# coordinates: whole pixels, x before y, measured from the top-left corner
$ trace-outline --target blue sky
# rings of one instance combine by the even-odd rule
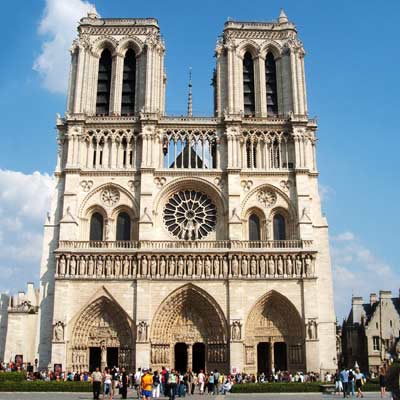
[[[400,88],[398,30],[399,1],[316,1],[306,0],[258,1],[157,1],[99,0],[94,3],[102,17],[157,17],[166,43],[167,109],[169,114],[185,113],[186,105],[188,67],[193,67],[193,106],[195,114],[206,115],[212,113],[212,92],[210,82],[215,60],[213,56],[216,41],[228,17],[238,20],[272,20],[277,18],[281,6],[296,25],[306,50],[306,79],[310,115],[319,117],[318,161],[325,210],[330,224],[335,281],[337,315],[340,319],[349,308],[352,293],[367,296],[370,290],[389,289],[396,290],[400,287],[399,258],[399,168],[399,130],[396,118],[399,112],[398,92]],[[2,4],[3,15],[8,15],[1,24],[3,53],[0,69],[0,107],[2,115],[0,157],[0,248],[0,271],[6,271],[0,290],[24,288],[24,279],[37,279],[40,250],[41,225],[48,205],[48,190],[55,164],[55,114],[65,112],[65,96],[61,88],[65,86],[64,59],[78,19],[73,16],[75,11],[88,8],[81,0],[16,0]],[[31,251],[25,259],[19,256],[28,231],[35,237]],[[22,223],[27,214],[32,219],[28,228]],[[33,200],[36,210],[33,216],[28,212]],[[54,36],[59,47],[53,56]],[[63,8],[71,14],[63,19]],[[43,57],[43,46],[48,46]]]

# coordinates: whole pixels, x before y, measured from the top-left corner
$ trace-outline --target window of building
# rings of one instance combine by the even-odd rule
[[[257,142],[255,141],[251,141],[249,138],[246,143],[246,152],[247,164],[247,168],[256,168],[257,166]]]
[[[266,57],[265,64],[265,71],[266,91],[267,115],[277,115],[278,113],[277,85],[276,74],[276,65],[274,57],[272,53],[268,53]]]
[[[130,48],[125,55],[123,71],[122,101],[121,108],[121,115],[131,115],[134,113],[135,95],[136,69],[136,57],[135,52]]]
[[[244,56],[243,63],[243,82],[244,104],[244,114],[247,116],[254,116],[255,112],[255,97],[254,74],[254,65],[252,57],[250,53],[246,52]]]
[[[98,78],[97,87],[96,112],[97,115],[109,115],[110,99],[111,79],[112,59],[110,51],[106,48],[102,53],[99,62]]]
[[[131,240],[131,220],[129,215],[125,212],[121,212],[118,216],[117,221],[116,241],[127,241]]]
[[[273,218],[273,222],[274,240],[286,240],[286,233],[285,218],[280,214],[276,214]]]
[[[392,328],[393,327],[393,323],[391,319],[389,322],[390,322],[390,327]]]
[[[92,215],[90,222],[90,235],[89,240],[92,241],[99,241],[103,240],[103,226],[104,222],[103,217],[100,213],[97,212]]]
[[[373,350],[375,351],[379,351],[380,349],[380,340],[379,336],[374,336],[373,339]]]
[[[260,224],[260,220],[258,216],[255,214],[251,214],[249,218],[249,240],[252,241],[257,241],[261,240]]]
[[[379,329],[379,324],[380,323],[376,322],[376,329]]]

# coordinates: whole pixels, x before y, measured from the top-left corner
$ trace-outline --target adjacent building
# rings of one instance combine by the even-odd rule
[[[348,317],[343,323],[342,332],[343,357],[344,365],[350,366],[354,366],[357,361],[363,371],[372,371],[377,372],[379,367],[386,361],[392,359],[396,359],[400,351],[400,297],[392,297],[392,291],[380,291],[379,296],[375,293],[370,294],[370,302],[364,303],[363,297],[352,297],[352,307]]]
[[[129,368],[149,366],[155,369],[162,367],[248,371],[252,373],[284,369],[322,372],[336,369],[336,332],[327,221],[321,211],[316,154],[316,120],[308,117],[303,48],[294,25],[282,11],[277,21],[267,22],[227,21],[215,48],[216,64],[213,76],[214,94],[214,114],[208,118],[193,115],[190,83],[187,116],[168,116],[165,111],[166,75],[164,65],[165,45],[156,19],[122,18],[99,18],[95,11],[80,21],[77,38],[72,45],[67,112],[57,119],[58,161],[55,173],[56,184],[51,211],[45,225],[37,332],[33,329],[25,332],[38,340],[34,351],[40,368],[59,368],[78,371],[115,364]]]

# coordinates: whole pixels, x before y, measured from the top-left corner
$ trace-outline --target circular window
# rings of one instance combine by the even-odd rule
[[[165,206],[163,216],[164,222],[169,232],[180,239],[189,240],[193,240],[200,239],[207,236],[210,232],[214,230],[216,225],[216,208],[212,201],[203,193],[192,190],[185,190],[175,194],[170,198]]]

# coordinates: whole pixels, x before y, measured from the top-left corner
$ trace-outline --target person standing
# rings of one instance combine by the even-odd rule
[[[191,369],[188,369],[187,374],[187,388],[188,386],[187,392],[188,394],[193,395],[194,393],[194,386],[195,388],[194,381],[194,375]]]
[[[122,399],[127,399],[127,393],[129,381],[129,377],[127,373],[126,372],[125,368],[122,368],[121,371],[120,393]]]
[[[214,395],[218,395],[219,393],[219,384],[220,374],[216,368],[214,371],[214,384],[213,391]]]
[[[355,378],[354,373],[352,369],[350,369],[349,372],[349,390],[348,388],[349,394],[351,390],[351,394],[353,398],[355,395]]]
[[[153,377],[151,373],[150,373],[148,369],[143,369],[143,375],[141,379],[141,389],[142,399],[145,400],[150,400],[152,396],[153,382]]]
[[[140,388],[141,383],[142,373],[141,368],[138,368],[138,369],[134,376],[134,387],[137,393],[137,398],[140,399],[141,397],[141,386]]]
[[[172,368],[168,375],[168,380],[167,382],[169,399],[171,400],[175,400],[176,393],[177,389],[177,382],[179,378],[179,374],[175,374],[175,370],[173,369]]]
[[[160,377],[158,371],[154,371],[153,378],[153,387],[152,394],[153,398],[159,398],[160,396]]]
[[[344,367],[340,374],[342,384],[343,388],[343,397],[349,397],[348,392],[348,387],[349,371],[345,368]]]
[[[198,382],[200,394],[201,395],[205,394],[204,393],[205,375],[202,370],[201,369],[198,375]]]
[[[357,391],[357,397],[364,397],[362,390],[363,380],[364,378],[362,373],[361,373],[359,368],[357,368],[354,375],[355,379],[355,383]]]
[[[386,396],[386,384],[385,380],[386,370],[385,365],[382,365],[379,369],[379,383],[380,387],[381,397],[382,398]]]
[[[102,375],[98,367],[97,367],[95,371],[92,373],[92,377],[93,395],[93,399],[98,400],[100,396],[100,392],[102,379]]]
[[[112,400],[112,387],[111,389],[112,382],[112,378],[108,368],[107,367],[104,371],[103,375],[104,387],[103,396],[103,400],[104,400],[106,395],[107,396],[109,397],[109,400]]]

